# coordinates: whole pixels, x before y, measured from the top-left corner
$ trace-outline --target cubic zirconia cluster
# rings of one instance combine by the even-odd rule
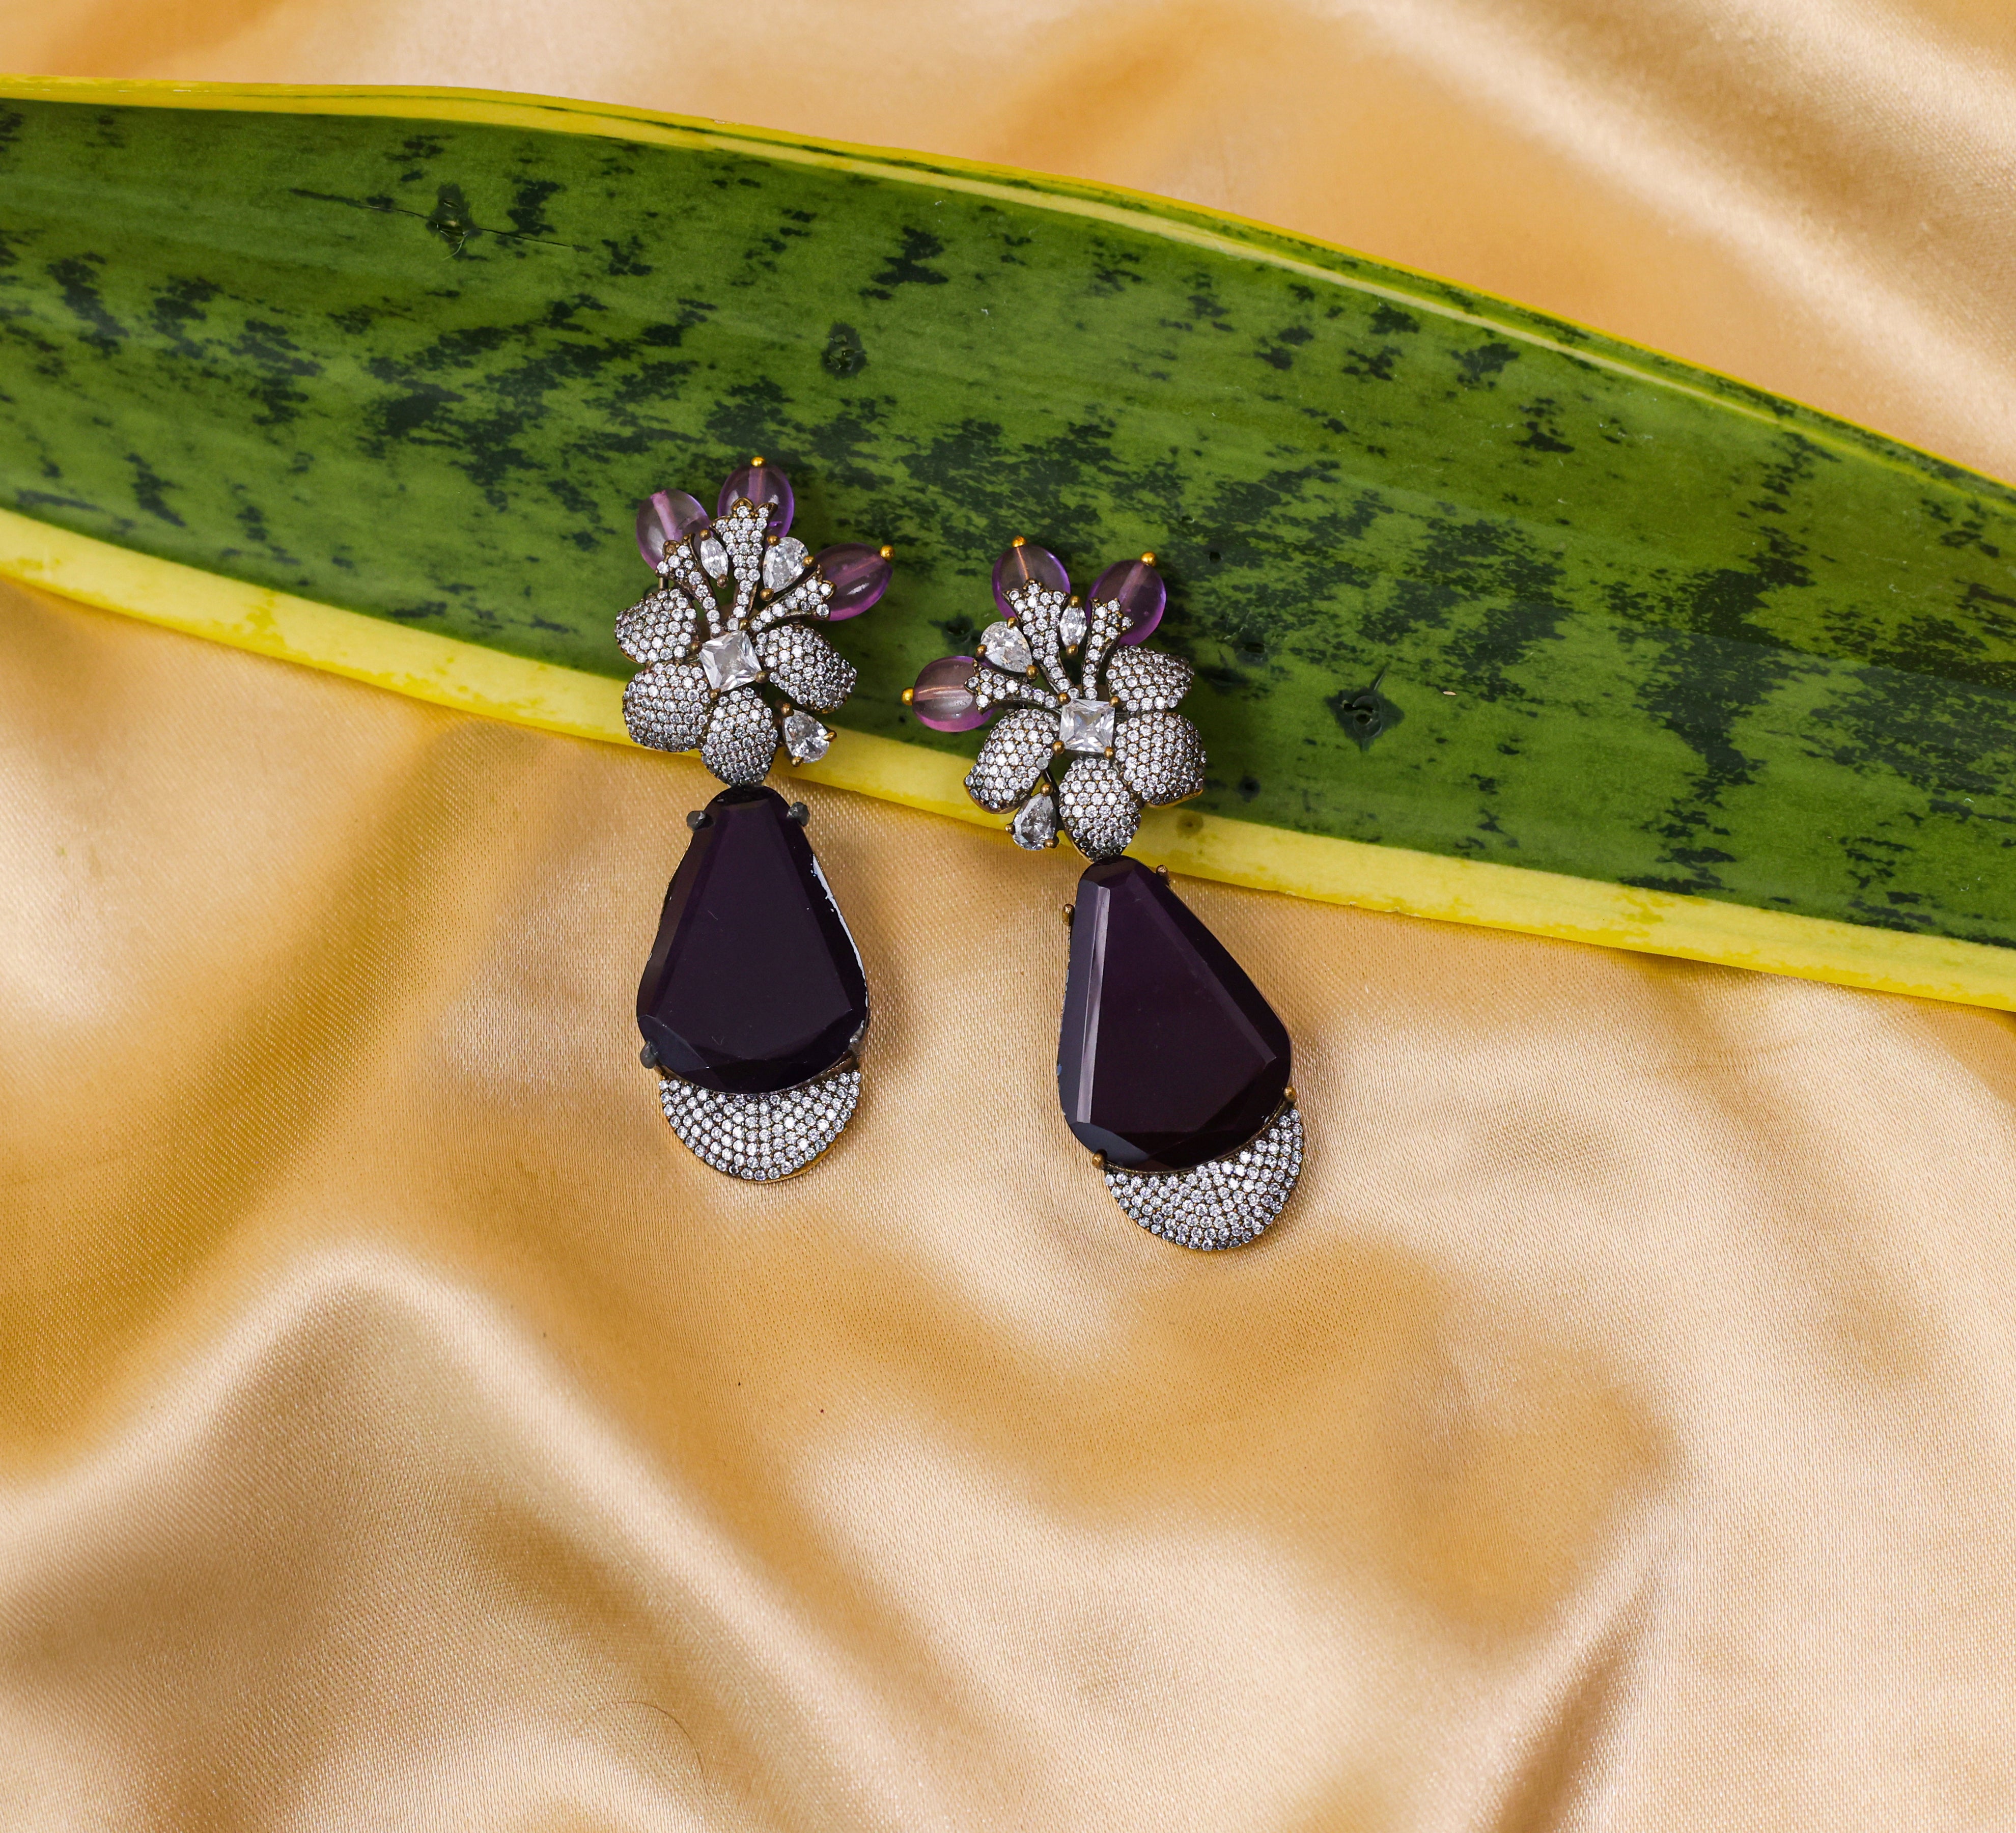
[[[1032,582],[1006,594],[1015,615],[988,627],[979,641],[981,659],[965,685],[978,709],[1011,705],[984,745],[965,784],[977,802],[995,813],[1017,809],[1010,831],[1018,844],[1035,851],[1053,844],[1060,826],[1082,853],[1094,860],[1119,855],[1134,838],[1143,805],[1164,805],[1187,799],[1203,789],[1204,754],[1195,727],[1175,711],[1193,679],[1190,664],[1166,653],[1116,646],[1129,624],[1117,599],[1077,607],[1063,591]],[[1077,652],[1076,680],[1067,659]]]
[[[654,490],[636,510],[636,547],[657,582],[616,620],[618,645],[640,665],[623,699],[628,731],[639,744],[673,751],[694,749],[726,787],[686,819],[691,836],[668,890],[635,1001],[642,1064],[658,1073],[661,1106],[675,1134],[704,1162],[724,1174],[759,1183],[791,1176],[825,1151],[854,1115],[860,1088],[857,1054],[869,1021],[868,989],[858,953],[804,830],[810,812],[764,784],[781,744],[796,762],[817,762],[833,739],[815,713],[835,711],[854,690],[857,673],[812,626],[861,615],[879,601],[890,580],[893,549],[851,541],[811,552],[790,533],[797,499],[783,470],[755,456],[722,482],[713,510],[684,491]]]
[[[742,499],[696,538],[669,544],[656,589],[620,616],[615,629],[619,646],[641,666],[624,694],[625,725],[638,744],[674,751],[699,748],[707,768],[732,785],[761,782],[782,740],[796,761],[809,762],[824,754],[832,736],[810,713],[836,711],[853,690],[857,672],[810,624],[828,618],[834,589],[798,540],[767,538],[772,508]],[[775,709],[758,690],[767,681],[794,704]]]
[[[1177,710],[1194,676],[1182,658],[1141,646],[1161,622],[1168,602],[1152,552],[1107,567],[1079,605],[1059,557],[1018,536],[995,561],[991,584],[1002,618],[980,632],[974,656],[946,656],[926,664],[905,699],[921,725],[940,733],[967,732],[999,715],[964,782],[973,800],[992,813],[1010,813],[1010,834],[1028,851],[1050,848],[1061,830],[1089,860],[1066,913],[1072,939],[1057,1064],[1065,1124],[1099,1159],[1108,1191],[1129,1217],[1157,1236],[1194,1249],[1221,1249],[1252,1241],[1276,1219],[1300,1175],[1303,1133],[1289,1079],[1293,1049],[1285,1026],[1238,963],[1168,884],[1167,873],[1127,856],[1146,806],[1177,803],[1202,790],[1205,759],[1197,731]]]
[[[665,1117],[679,1137],[702,1161],[719,1172],[749,1181],[769,1181],[787,1177],[801,1170],[828,1148],[851,1119],[859,1100],[861,1075],[859,1068],[850,1064],[797,1087],[771,1093],[747,1095],[710,1090],[668,1075],[661,1079],[660,1097]]]
[[[1301,1164],[1304,1136],[1300,1113],[1292,1101],[1284,1104],[1269,1125],[1244,1149],[1180,1172],[1147,1176],[1108,1167],[1103,1176],[1114,1200],[1130,1218],[1157,1237],[1192,1248],[1216,1251],[1255,1240],[1276,1219],[1296,1184]]]

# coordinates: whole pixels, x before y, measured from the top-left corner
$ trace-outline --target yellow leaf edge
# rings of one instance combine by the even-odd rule
[[[1170,871],[1316,901],[1685,959],[1976,1007],[2016,1011],[2016,950],[1625,887],[1561,874],[1296,832],[1181,808],[1148,812],[1133,853]],[[0,510],[0,575],[75,601],[202,638],[335,674],[458,711],[583,739],[628,746],[619,681],[403,626],[139,553]],[[841,731],[825,760],[791,772],[807,780],[965,821],[1006,837],[1000,819],[980,811],[964,794],[963,760],[919,745]]]

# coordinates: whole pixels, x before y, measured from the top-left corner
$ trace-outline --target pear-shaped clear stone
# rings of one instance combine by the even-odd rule
[[[1031,797],[1018,812],[1011,825],[1011,835],[1017,845],[1027,850],[1046,850],[1054,844],[1058,829],[1055,803],[1047,793]]]
[[[997,621],[988,627],[981,637],[981,649],[987,660],[1005,672],[1021,675],[1033,665],[1033,657],[1025,638],[1013,625],[1005,621]]]
[[[697,546],[700,560],[709,577],[718,580],[725,577],[729,570],[729,557],[726,548],[717,535],[710,532],[700,538]]]
[[[764,672],[754,647],[747,632],[736,629],[702,644],[698,656],[710,686],[718,693],[758,680]]]
[[[831,743],[831,733],[820,722],[803,711],[794,711],[787,717],[783,724],[783,733],[787,747],[794,761],[802,763],[817,762],[826,754]]]
[[[808,549],[797,538],[787,537],[769,546],[764,557],[762,574],[764,585],[772,592],[783,591],[803,574],[808,560]]]
[[[1058,629],[1060,639],[1067,648],[1075,649],[1084,639],[1088,627],[1087,618],[1082,608],[1076,605],[1067,605],[1059,616]]]
[[[1059,737],[1067,749],[1090,754],[1103,755],[1114,744],[1114,710],[1110,703],[1075,698],[1067,704],[1060,714]]]

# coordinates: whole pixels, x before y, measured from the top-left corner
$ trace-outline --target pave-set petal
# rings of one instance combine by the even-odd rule
[[[984,709],[1006,704],[1026,704],[1046,708],[1056,704],[1056,695],[1042,682],[1003,672],[983,664],[977,668],[967,684],[977,708]]]
[[[771,679],[794,701],[818,711],[831,711],[841,706],[852,692],[858,673],[819,633],[801,624],[787,623],[768,629],[757,640],[756,650]]]
[[[700,744],[707,729],[711,698],[701,667],[697,663],[659,663],[639,671],[628,685],[623,695],[625,724],[632,740],[641,746],[670,751],[688,751]]]
[[[1193,681],[1194,672],[1189,662],[1165,652],[1137,648],[1123,648],[1112,656],[1105,669],[1105,678],[1111,693],[1129,712],[1172,709],[1180,704]]]
[[[1053,756],[1057,737],[1057,718],[1054,713],[1024,708],[1004,716],[986,741],[965,781],[968,791],[981,807],[997,814],[1017,805],[1035,785]]]
[[[1139,824],[1142,804],[1112,760],[1083,756],[1072,764],[1058,787],[1057,805],[1063,826],[1080,852],[1094,860],[1122,853],[1132,840]]]
[[[619,614],[614,631],[618,645],[634,661],[642,665],[682,658],[691,649],[700,621],[700,611],[689,597],[674,586],[665,584]]]
[[[814,571],[783,592],[759,605],[749,620],[748,628],[758,633],[790,618],[808,618],[824,620],[829,616],[829,601],[833,595],[832,585]]]
[[[745,626],[748,621],[758,592],[763,590],[762,564],[765,546],[765,535],[772,513],[769,506],[754,506],[744,499],[736,502],[732,510],[715,524],[713,532],[723,544],[733,579],[735,596],[733,608],[724,615],[723,628]]]
[[[1068,694],[1071,687],[1062,654],[1061,621],[1067,603],[1064,591],[1032,583],[1017,589],[1010,594],[1010,604],[1017,614],[1014,627],[1025,644],[1033,665],[1040,671],[1053,693]]]
[[[1204,753],[1196,729],[1183,715],[1155,710],[1121,719],[1114,737],[1114,759],[1124,779],[1144,802],[1154,806],[1166,806],[1199,794],[1204,787]]]
[[[703,762],[718,779],[731,785],[759,784],[769,771],[779,744],[778,729],[772,710],[751,686],[735,688],[715,700],[700,746]]]

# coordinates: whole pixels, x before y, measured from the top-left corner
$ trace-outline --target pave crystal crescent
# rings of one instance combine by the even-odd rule
[[[1204,754],[1196,729],[1176,711],[1193,677],[1187,662],[1138,644],[1161,620],[1167,596],[1150,555],[1107,569],[1082,606],[1056,556],[1019,540],[996,563],[993,585],[1002,618],[981,633],[979,657],[946,657],[924,668],[905,700],[920,722],[941,731],[965,731],[999,715],[965,783],[981,807],[1010,816],[1010,835],[1025,851],[1049,849],[1061,830],[1092,862],[1081,876],[1075,905],[1057,1068],[1060,1101],[1071,1133],[1095,1154],[1107,1190],[1129,1216],[1157,1237],[1194,1249],[1219,1249],[1251,1241],[1273,1223],[1295,1187],[1302,1161],[1304,1128],[1291,1085],[1291,1044],[1282,1022],[1238,963],[1169,886],[1167,874],[1125,856],[1145,808],[1186,800],[1204,787]]]
[[[861,1079],[856,1057],[869,1020],[867,987],[858,953],[804,831],[808,811],[762,785],[781,744],[794,764],[817,762],[833,739],[815,714],[835,711],[854,688],[856,672],[812,625],[855,616],[877,602],[890,578],[890,550],[848,542],[812,554],[789,533],[795,501],[785,473],[758,457],[728,478],[714,514],[684,492],[656,492],[639,509],[636,539],[658,583],[617,620],[617,643],[641,666],[625,693],[625,725],[637,744],[671,751],[698,748],[707,767],[729,787],[687,818],[692,837],[671,882],[636,1001],[643,1063],[659,1073],[661,1105],[674,1133],[704,1163],[733,1177],[765,1183],[801,1171],[830,1146],[855,1111]]]

